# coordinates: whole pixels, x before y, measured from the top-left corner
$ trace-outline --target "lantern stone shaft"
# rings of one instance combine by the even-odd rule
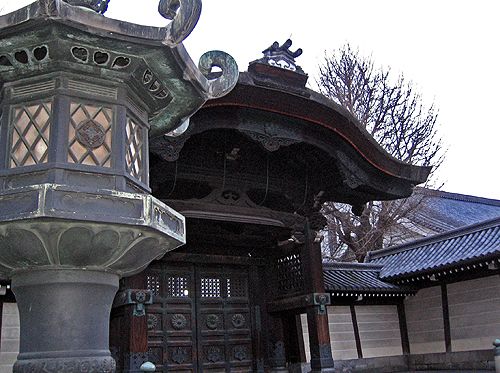
[[[194,27],[201,11],[200,0],[180,2],[160,1],[159,12],[172,20],[165,28],[141,26],[102,17],[109,1],[39,0],[24,8],[0,18],[0,86],[1,90],[0,165],[0,276],[11,281],[20,313],[21,330],[20,351],[13,372],[115,372],[115,363],[109,352],[109,314],[120,277],[140,272],[153,260],[185,243],[185,218],[149,194],[148,137],[163,135],[186,123],[208,98],[225,95],[237,81],[238,69],[233,59],[223,52],[209,52],[202,57],[198,68],[193,63],[181,43]],[[207,79],[213,66],[221,67],[223,73],[215,79]]]

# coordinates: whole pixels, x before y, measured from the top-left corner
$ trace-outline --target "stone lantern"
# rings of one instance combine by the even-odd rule
[[[1,89],[0,174],[0,274],[11,281],[20,312],[21,329],[20,352],[13,372],[114,372],[115,364],[109,353],[109,313],[119,278],[139,272],[154,259],[185,243],[185,224],[182,216],[150,195],[148,176],[148,137],[163,135],[186,123],[208,98],[224,96],[237,82],[238,69],[233,59],[225,53],[216,51],[205,53],[196,68],[181,43],[193,29],[201,12],[201,0],[181,1],[160,0],[159,11],[164,17],[173,20],[165,27],[147,27],[106,18],[102,15],[110,0],[40,0],[28,6],[0,18],[0,85]],[[214,76],[211,71],[215,65],[223,71]]]

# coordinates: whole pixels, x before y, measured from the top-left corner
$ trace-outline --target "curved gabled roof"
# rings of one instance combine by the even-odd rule
[[[398,160],[385,151],[356,119],[340,106],[322,95],[310,89],[295,85],[293,74],[299,74],[282,68],[256,63],[260,66],[257,74],[254,68],[247,72],[241,73],[236,87],[225,97],[209,101],[204,105],[204,109],[216,108],[257,110],[300,122],[303,136],[301,141],[310,143],[327,141],[331,138],[343,143],[342,150],[339,146],[329,148],[330,156],[354,175],[359,174],[360,164],[370,174],[367,189],[373,188],[378,191],[371,193],[380,199],[409,197],[414,186],[425,182],[432,168],[415,166]],[[352,154],[359,156],[362,161],[352,158]],[[268,74],[270,78],[262,79],[262,74]]]

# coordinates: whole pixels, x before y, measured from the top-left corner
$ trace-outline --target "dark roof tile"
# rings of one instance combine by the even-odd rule
[[[325,290],[331,292],[351,293],[355,294],[364,293],[386,293],[406,295],[407,294],[413,294],[415,291],[409,288],[399,286],[385,282],[379,279],[379,274],[382,266],[378,265],[362,263],[331,263],[329,264],[324,264],[324,278]]]
[[[410,277],[419,273],[428,272],[476,261],[486,258],[500,258],[500,218],[496,218],[481,223],[468,226],[418,240],[391,248],[370,252],[367,256],[366,262],[381,265],[380,278],[385,280],[403,277]]]

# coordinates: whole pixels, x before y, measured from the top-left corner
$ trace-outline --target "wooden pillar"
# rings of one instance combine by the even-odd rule
[[[407,324],[406,319],[405,307],[404,303],[404,299],[402,299],[397,305],[397,310],[398,314],[399,324],[401,338],[402,350],[404,355],[409,355],[410,353],[410,348],[408,332]]]
[[[442,305],[443,317],[444,335],[446,350],[446,352],[452,352],[451,337],[451,331],[449,313],[449,309],[447,292],[447,288],[446,284],[441,284]]]
[[[300,356],[299,362],[304,363],[307,361],[306,357],[305,346],[303,336],[303,330],[301,316],[300,314],[299,314],[295,316],[296,320],[296,329],[298,337],[299,358]]]
[[[350,307],[351,317],[352,321],[355,340],[358,357],[359,359],[363,358],[362,348],[361,343],[359,329],[356,313],[355,306],[351,304]]]
[[[254,364],[253,368],[256,373],[264,373],[265,339],[266,341],[266,328],[262,326],[266,321],[267,310],[266,309],[266,297],[261,295],[265,294],[265,269],[257,266],[251,266],[249,274],[250,284],[249,288],[251,304],[253,305],[252,311],[253,315],[252,342],[254,354]]]
[[[316,240],[316,232],[310,229],[309,221],[307,219],[305,229],[305,243],[301,252],[301,257],[303,265],[303,273],[305,281],[306,292],[317,294],[314,305],[307,308],[307,314],[311,360],[311,372],[333,372],[334,363],[331,349],[327,306],[319,303],[324,303],[325,298],[330,298],[325,293],[323,277],[323,268],[320,242]]]
[[[121,288],[116,297],[114,306],[120,308],[120,313],[122,318],[120,325],[119,336],[121,340],[120,357],[122,361],[120,365],[123,367],[123,373],[140,373],[140,366],[148,360],[147,317],[145,305],[151,303],[152,299],[152,295],[150,291],[144,289],[145,285],[143,274],[138,275],[125,279]]]
[[[284,337],[286,353],[286,361],[290,364],[301,363],[301,344],[303,348],[303,341],[301,325],[297,323],[297,315],[293,313],[288,313],[282,317],[284,328]]]
[[[318,305],[314,307],[309,307],[307,313],[309,336],[311,359],[311,373],[324,372],[334,372],[333,368],[334,364],[332,356],[328,326],[328,318],[326,312],[322,311]]]
[[[269,359],[270,373],[279,373],[288,372],[288,369],[286,367],[286,349],[284,328],[281,315],[277,314],[271,314],[268,320],[269,322],[269,346],[268,344],[269,354],[268,352]]]

